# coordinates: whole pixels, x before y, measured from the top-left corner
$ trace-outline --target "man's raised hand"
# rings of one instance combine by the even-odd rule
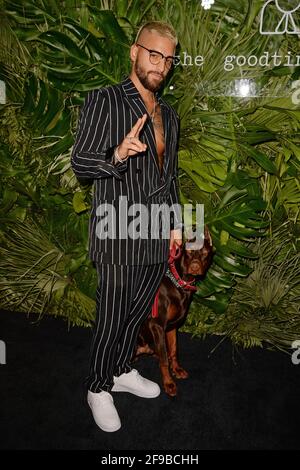
[[[122,142],[117,148],[117,152],[121,159],[125,159],[129,156],[135,155],[146,150],[147,145],[143,143],[139,140],[139,134],[143,127],[148,116],[149,115],[145,114],[140,118],[139,118],[131,130],[126,136]]]

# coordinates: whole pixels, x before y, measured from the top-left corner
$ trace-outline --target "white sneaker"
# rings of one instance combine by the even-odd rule
[[[114,377],[114,384],[112,388],[112,392],[128,392],[143,398],[153,398],[157,397],[160,393],[160,387],[156,383],[141,376],[136,369],[132,369],[130,372],[121,374],[119,377]]]
[[[102,391],[98,393],[94,393],[88,390],[87,400],[92,412],[95,421],[98,426],[104,431],[108,432],[112,432],[116,431],[121,428],[121,424],[120,419],[117,411],[114,405],[113,399],[110,393],[105,391]]]

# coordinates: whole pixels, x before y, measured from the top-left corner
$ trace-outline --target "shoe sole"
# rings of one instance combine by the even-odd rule
[[[115,384],[112,389],[111,391],[114,392],[125,392],[130,393],[143,398],[155,398],[159,396],[161,392],[160,389],[156,394],[148,395],[142,394],[132,390],[125,387],[118,386]]]
[[[92,410],[92,408],[89,402],[87,402],[89,406],[90,410],[91,408],[92,415],[94,419],[95,424],[102,430],[106,432],[113,432],[118,431],[121,427],[121,423],[118,427],[114,428],[109,428],[99,424],[100,423],[97,423],[94,417]]]
[[[96,422],[95,420],[96,425],[102,430],[105,432],[113,432],[117,431],[121,428],[121,424],[118,428],[113,429],[104,427],[105,426],[100,426],[100,425],[96,423]]]

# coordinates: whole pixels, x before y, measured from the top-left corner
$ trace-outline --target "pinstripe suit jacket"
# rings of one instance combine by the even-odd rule
[[[178,165],[177,158],[178,128],[179,118],[173,108],[157,95],[158,102],[160,103],[165,136],[165,155],[162,176],[160,175],[154,130],[151,120],[147,119],[140,134],[140,140],[147,144],[147,150],[120,163],[113,164],[113,150],[130,131],[138,118],[148,111],[137,89],[129,77],[117,85],[93,90],[88,93],[81,111],[76,137],[71,156],[71,164],[77,178],[94,179],[93,203],[90,215],[89,232],[89,256],[95,263],[103,263],[129,265],[161,263],[168,259],[169,247],[169,239],[161,237],[155,238],[136,238],[120,236],[120,222],[124,222],[125,213],[120,210],[120,198],[127,199],[128,208],[133,203],[143,203],[149,210],[152,203],[172,205],[178,203],[177,175]],[[112,204],[115,209],[116,238],[103,238],[103,233],[99,236],[100,219],[103,219],[104,212],[100,215],[99,206],[106,208],[105,203]],[[181,227],[181,220],[177,217],[172,217],[171,228]],[[127,227],[134,218],[128,216]]]

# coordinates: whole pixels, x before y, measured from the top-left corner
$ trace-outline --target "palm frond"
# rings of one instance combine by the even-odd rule
[[[71,324],[90,326],[93,319],[95,302],[79,290],[73,277],[69,272],[71,260],[69,256],[54,245],[43,231],[35,222],[28,220],[22,223],[18,222],[10,223],[2,240],[3,245],[0,249],[0,304],[3,309],[32,313],[58,315],[66,317]]]

